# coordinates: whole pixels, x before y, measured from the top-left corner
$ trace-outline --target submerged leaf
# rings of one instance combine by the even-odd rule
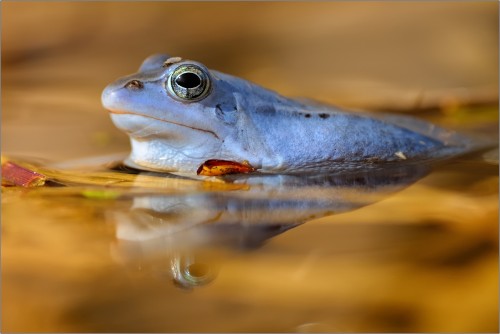
[[[94,190],[85,190],[80,193],[85,197],[90,199],[105,200],[115,199],[119,197],[120,196],[120,192],[109,190],[101,190],[98,189]]]

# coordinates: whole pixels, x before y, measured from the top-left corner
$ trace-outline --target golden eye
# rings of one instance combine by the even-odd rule
[[[206,71],[197,65],[189,64],[185,64],[179,66],[170,76],[167,80],[166,85],[167,90],[178,98],[185,101],[198,101],[206,97],[210,90],[210,79]]]

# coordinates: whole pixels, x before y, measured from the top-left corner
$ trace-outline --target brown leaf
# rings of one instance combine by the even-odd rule
[[[244,161],[240,163],[232,161],[212,159],[206,161],[198,168],[197,173],[198,175],[211,176],[219,176],[223,175],[232,174],[247,173],[255,171],[256,169],[250,165],[248,161]]]

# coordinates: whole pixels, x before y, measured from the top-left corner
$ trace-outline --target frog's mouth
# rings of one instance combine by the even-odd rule
[[[183,127],[202,132],[207,133],[214,136],[215,138],[220,139],[220,138],[215,132],[208,130],[195,127],[163,119],[155,117],[148,115],[140,114],[132,112],[119,110],[109,110],[109,113],[119,115],[130,115],[153,119],[153,120],[167,123],[172,124]]]

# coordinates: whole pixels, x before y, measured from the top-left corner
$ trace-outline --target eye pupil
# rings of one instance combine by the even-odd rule
[[[176,83],[180,86],[186,88],[194,88],[200,85],[201,83],[201,78],[197,75],[195,73],[189,72],[185,72],[187,73],[180,74],[175,80]]]

